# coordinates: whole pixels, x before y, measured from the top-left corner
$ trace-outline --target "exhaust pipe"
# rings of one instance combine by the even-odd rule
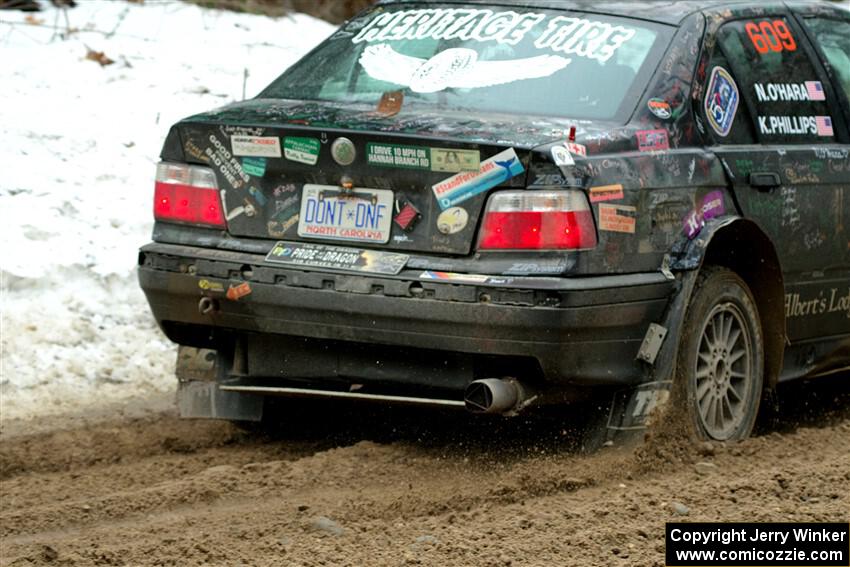
[[[475,380],[468,385],[464,397],[465,406],[468,411],[475,413],[500,414],[508,414],[518,411],[534,398],[529,399],[525,390],[515,378],[489,379]]]

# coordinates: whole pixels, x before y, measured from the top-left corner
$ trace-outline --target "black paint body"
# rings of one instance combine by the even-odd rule
[[[669,378],[692,275],[706,262],[725,264],[744,274],[758,302],[767,341],[767,383],[850,367],[850,106],[834,72],[824,62],[801,21],[815,14],[845,22],[850,15],[819,4],[733,3],[705,9],[705,3],[679,2],[649,10],[645,3],[500,2],[515,7],[548,7],[631,16],[669,26],[673,37],[645,92],[637,94],[627,123],[580,121],[528,115],[427,114],[403,109],[393,116],[381,116],[373,106],[258,98],[188,118],[172,127],[160,157],[166,161],[209,165],[213,137],[224,144],[232,134],[315,137],[323,143],[315,166],[270,157],[263,175],[234,183],[217,171],[227,210],[249,205],[255,214],[233,217],[226,232],[157,222],[151,243],[139,252],[139,277],[155,317],[169,338],[183,345],[218,349],[235,367],[246,356],[248,377],[344,388],[355,381],[377,391],[458,393],[474,378],[511,375],[546,388],[592,385],[622,386]],[[706,122],[704,104],[713,63],[720,55],[717,38],[725,23],[776,17],[787,21],[825,89],[835,135],[821,143],[736,143],[714,136]],[[422,218],[409,233],[394,225],[390,243],[373,247],[411,254],[406,267],[397,275],[383,276],[274,266],[263,259],[277,241],[301,241],[294,221],[304,183],[339,185],[344,175],[361,187],[389,189],[419,210]],[[478,252],[475,244],[487,197],[501,189],[578,189],[590,196],[592,187],[622,185],[622,199],[603,202],[633,209],[634,233],[599,230],[595,249],[564,252]],[[367,143],[478,150],[482,160],[513,147],[526,172],[463,203],[470,220],[461,232],[443,236],[435,224],[440,210],[429,188],[448,174],[369,166],[364,160]],[[654,367],[635,359],[650,322],[673,329]],[[575,156],[575,166],[556,166],[550,154],[572,125],[588,156]],[[420,279],[423,269],[492,276],[484,283],[431,282]],[[687,234],[686,217],[719,195],[723,213],[706,219],[696,234]],[[351,166],[336,165],[327,146],[342,135],[353,141],[359,156]],[[238,301],[228,301],[222,292],[198,287],[201,279],[229,285],[248,281],[253,292]],[[217,300],[219,311],[200,315],[196,304],[203,295]],[[664,119],[649,110],[651,99],[666,101],[673,113]],[[756,112],[751,93],[739,83],[742,106]],[[599,229],[599,204],[590,204]]]

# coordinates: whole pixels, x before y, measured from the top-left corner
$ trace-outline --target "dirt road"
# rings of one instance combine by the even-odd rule
[[[571,451],[569,437],[552,418],[491,422],[425,412],[308,407],[286,420],[275,435],[247,433],[223,423],[179,421],[169,413],[88,425],[77,425],[29,435],[20,424],[0,436],[0,565],[439,565],[541,565],[662,565],[664,522],[673,520],[842,521],[850,520],[850,381],[846,376],[784,389],[783,423],[763,426],[761,434],[745,443],[688,448],[652,445],[636,451],[609,447],[590,457]]]

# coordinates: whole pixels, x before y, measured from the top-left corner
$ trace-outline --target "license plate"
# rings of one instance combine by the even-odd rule
[[[324,268],[349,271],[396,275],[402,270],[409,259],[408,255],[396,253],[317,244],[299,243],[281,241],[276,243],[266,258],[267,262],[301,267]]]
[[[298,235],[302,237],[354,242],[387,243],[390,237],[394,197],[392,191],[375,189],[356,189],[350,192],[343,193],[340,187],[308,184],[303,187],[298,228]]]

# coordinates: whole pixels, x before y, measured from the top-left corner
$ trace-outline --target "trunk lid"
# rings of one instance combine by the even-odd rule
[[[229,233],[235,236],[396,250],[464,255],[470,253],[487,195],[495,187],[524,187],[532,147],[563,136],[564,126],[546,122],[532,128],[518,128],[517,117],[471,118],[455,114],[420,114],[409,111],[385,117],[370,109],[315,103],[251,100],[187,119],[177,124],[185,160],[213,167],[223,198]]]

